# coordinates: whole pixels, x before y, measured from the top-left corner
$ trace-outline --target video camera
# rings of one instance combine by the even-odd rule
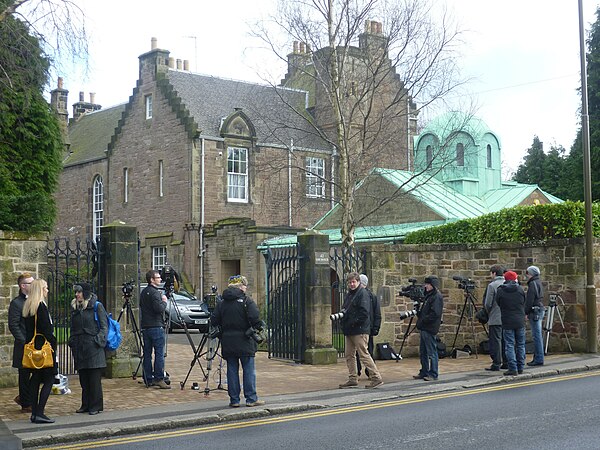
[[[171,265],[166,263],[161,270],[161,277],[164,284],[164,289],[167,294],[171,294],[175,289],[175,282],[178,282],[177,275],[175,271]]]
[[[411,299],[413,303],[417,304],[423,301],[425,297],[425,289],[423,284],[416,284],[417,280],[414,278],[409,278],[410,285],[405,286],[401,287],[401,291],[397,294],[402,297],[407,297]]]
[[[458,287],[468,293],[472,292],[475,288],[476,286],[475,281],[469,278],[460,276],[453,276],[452,279],[458,282]]]
[[[135,285],[133,280],[129,280],[131,281],[125,281],[122,286],[122,291],[123,297],[128,298],[132,296]]]

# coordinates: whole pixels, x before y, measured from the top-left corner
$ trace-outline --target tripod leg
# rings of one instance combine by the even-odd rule
[[[546,318],[546,323],[545,330],[546,334],[545,345],[545,354],[548,354],[549,339],[552,331],[552,327],[554,319],[554,314],[556,307],[557,306],[550,306],[548,315]]]
[[[565,335],[566,340],[570,351],[571,353],[573,352],[569,339],[568,335],[566,331],[560,310],[559,311],[557,307],[557,312],[561,325],[562,329]]]
[[[467,306],[468,298],[469,297],[465,297],[461,314],[457,327],[452,346],[452,348],[451,353],[452,351],[453,353],[456,348],[455,346],[462,322],[465,312]]]
[[[406,330],[404,334],[400,349],[399,348],[398,356],[396,360],[396,362],[398,362],[403,359],[402,356],[402,351],[406,341],[408,337],[411,333],[411,327],[414,317],[415,316],[411,316]]]
[[[202,371],[204,377],[206,376],[199,359],[200,359],[202,355],[201,352],[207,340],[207,336],[205,333],[202,337],[200,342],[194,354],[194,358],[190,364],[190,367],[184,380],[180,382],[180,387],[182,391],[188,379],[195,364],[198,363]]]

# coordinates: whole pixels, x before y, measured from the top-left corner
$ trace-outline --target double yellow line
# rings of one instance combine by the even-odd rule
[[[594,371],[544,378],[537,378],[511,384],[504,384],[472,389],[419,396],[403,399],[392,400],[332,409],[313,411],[286,416],[269,417],[240,422],[231,422],[199,428],[184,429],[147,435],[139,435],[112,439],[103,441],[69,444],[51,447],[47,447],[41,450],[91,449],[121,444],[135,443],[184,436],[204,434],[220,431],[230,430],[310,419],[354,412],[371,410],[396,406],[464,396],[511,389],[522,388],[528,386],[545,384],[600,375],[600,372]]]

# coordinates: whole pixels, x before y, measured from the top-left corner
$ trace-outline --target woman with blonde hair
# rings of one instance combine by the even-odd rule
[[[31,283],[28,297],[23,306],[23,317],[25,318],[26,334],[26,339],[28,343],[37,333],[35,344],[36,348],[41,348],[44,336],[50,342],[55,356],[56,354],[57,340],[53,333],[53,326],[46,302],[48,291],[48,286],[46,281],[42,279],[36,279]],[[58,371],[56,357],[54,357],[54,366],[49,368],[35,369],[31,370],[32,374],[30,382],[30,386],[32,398],[32,414],[30,420],[34,423],[54,423],[54,420],[44,415],[44,410],[51,391],[54,378]]]

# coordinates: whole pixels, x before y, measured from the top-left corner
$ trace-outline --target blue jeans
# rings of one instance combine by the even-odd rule
[[[246,404],[255,402],[258,400],[256,388],[255,358],[252,356],[243,356],[239,357],[232,357],[226,358],[227,364],[227,378],[228,392],[230,399],[230,404],[240,404],[240,393],[241,389],[239,375],[239,364],[241,361],[243,374],[243,387]]]
[[[508,367],[508,370],[513,371],[522,371],[525,364],[525,327],[517,329],[503,329],[503,336],[505,343],[505,349]]]
[[[436,336],[424,330],[420,330],[420,354],[421,368],[419,375],[423,377],[428,376],[437,379],[439,374],[438,371],[438,357]]]
[[[534,353],[533,362],[544,364],[544,348],[543,344],[542,323],[545,312],[542,308],[536,314],[532,312],[529,315],[529,322],[531,327],[531,331],[532,339],[534,346]],[[538,319],[534,321],[534,317]]]
[[[165,336],[165,330],[159,326],[142,330],[144,344],[143,363],[144,379],[147,385],[153,382],[157,382],[164,379],[164,358]],[[154,350],[154,369],[152,365],[152,353]]]

